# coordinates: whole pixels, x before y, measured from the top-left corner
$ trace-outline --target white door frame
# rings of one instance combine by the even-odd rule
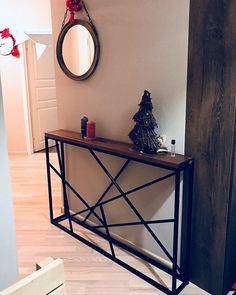
[[[30,37],[21,45],[22,49],[22,57],[20,60],[21,67],[22,87],[23,106],[24,116],[24,122],[25,126],[26,138],[27,154],[30,155],[34,153],[33,142],[33,135],[32,131],[31,114],[30,97],[29,84],[29,80],[27,61],[27,51],[26,53],[27,48],[26,43],[30,38],[33,41]],[[39,30],[35,30],[37,31],[26,31],[25,33],[27,36],[32,35],[41,35],[52,34],[52,30],[44,30],[46,31]]]

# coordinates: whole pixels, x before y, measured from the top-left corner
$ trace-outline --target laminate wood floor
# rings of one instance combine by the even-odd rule
[[[45,162],[45,157],[44,153],[37,153],[30,156],[10,155],[10,166],[14,204],[18,257],[20,277],[24,277],[35,270],[35,263],[49,256],[56,258],[59,257],[63,259],[65,264],[66,282],[67,290],[69,295],[119,295],[123,294],[132,295],[156,295],[164,293],[157,290],[150,285],[113,262],[103,256],[50,224],[49,219],[47,192],[47,184]],[[56,210],[61,210],[61,203],[60,201],[61,189],[59,181],[53,177],[53,190],[56,196]],[[208,294],[191,284],[180,293],[183,295],[199,295]],[[151,270],[156,279],[166,284],[168,283],[168,279],[166,275]],[[81,230],[81,233],[98,243],[103,244],[104,242],[93,235]],[[139,261],[135,260],[131,262],[134,266],[139,266],[142,271],[148,271],[148,267]],[[122,257],[131,261],[132,257],[127,256],[124,252],[119,252]]]

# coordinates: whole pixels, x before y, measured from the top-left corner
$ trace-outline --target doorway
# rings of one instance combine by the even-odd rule
[[[25,44],[24,57],[25,62],[24,63],[27,91],[26,92],[27,108],[28,122],[28,133],[30,138],[28,141],[31,146],[30,149],[33,153],[39,151],[45,148],[44,139],[44,133],[53,130],[58,129],[57,102],[56,95],[55,75],[54,64],[54,54],[52,44],[52,35],[49,33],[39,34],[33,33],[35,34],[27,34],[29,37]]]

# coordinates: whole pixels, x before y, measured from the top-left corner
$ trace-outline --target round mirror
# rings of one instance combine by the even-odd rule
[[[83,80],[88,78],[94,71],[98,62],[99,56],[99,43],[97,34],[89,22],[84,21],[80,20],[76,20],[71,23],[67,23],[62,29],[58,38],[57,45],[57,56],[58,62],[61,68],[66,75],[71,78],[75,80]]]

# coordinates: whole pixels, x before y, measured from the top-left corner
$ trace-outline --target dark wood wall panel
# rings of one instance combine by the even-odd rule
[[[228,285],[232,282],[236,282],[236,153],[234,153],[234,158],[232,161],[232,173],[230,183],[231,190],[230,195],[229,203],[228,226],[227,239],[226,241],[225,258],[224,285],[223,288],[224,291],[228,289]],[[234,151],[236,147],[236,116],[235,116],[234,139]]]
[[[226,75],[227,75],[230,87],[228,87],[227,91],[227,95],[233,99],[235,104],[231,106],[234,111],[234,128],[232,131],[232,137],[234,141],[233,145],[233,149],[234,153],[232,159],[232,163],[230,185],[229,209],[228,218],[228,227],[226,244],[225,255],[224,285],[223,290],[227,290],[228,283],[236,280],[236,155],[235,151],[236,145],[236,36],[236,5],[235,1],[230,1],[230,5],[228,11],[228,16],[226,22],[227,26],[225,26],[225,34],[226,44],[230,44],[226,48],[226,52],[229,57],[230,66],[226,70]]]
[[[234,233],[236,222],[232,221],[233,215],[236,219],[235,202],[233,171],[235,169],[232,163],[235,151],[234,141],[235,131],[236,66],[236,1],[210,0],[190,0],[190,11],[189,52],[186,123],[186,153],[195,158],[194,195],[193,204],[193,219],[191,253],[190,279],[213,295],[222,295],[232,282],[232,264],[227,256],[231,252],[231,259],[235,259],[236,253],[233,249],[232,239],[236,238]],[[235,265],[234,266],[234,274],[236,274]]]

